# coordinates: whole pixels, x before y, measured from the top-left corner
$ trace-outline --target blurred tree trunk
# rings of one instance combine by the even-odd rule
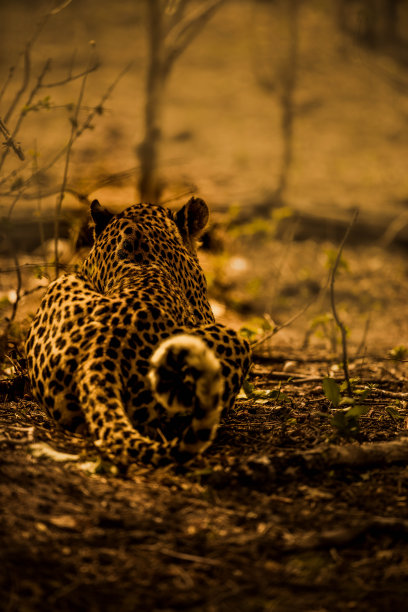
[[[400,2],[400,0],[384,0],[384,18],[385,22],[384,27],[384,37],[387,42],[395,42],[398,38],[398,33],[397,29],[398,21],[398,5]]]
[[[281,68],[281,92],[280,96],[282,109],[281,124],[283,143],[282,163],[279,178],[278,186],[276,190],[275,198],[278,203],[283,202],[283,196],[288,184],[289,175],[293,161],[293,132],[295,116],[295,107],[294,98],[296,89],[298,61],[299,33],[298,23],[299,5],[299,0],[288,0],[286,6],[288,26],[288,50],[287,57]]]
[[[161,187],[158,175],[158,161],[161,132],[162,101],[164,96],[166,78],[163,72],[163,38],[162,34],[163,28],[163,13],[161,0],[148,0],[147,4],[148,18],[148,44],[149,62],[147,75],[145,115],[145,137],[139,148],[139,152],[141,168],[141,173],[139,187],[142,201],[155,201],[159,199]]]
[[[147,202],[154,202],[159,201],[163,185],[159,170],[159,160],[162,132],[162,116],[166,84],[174,64],[178,58],[201,30],[218,7],[222,4],[223,0],[201,0],[197,2],[190,0],[147,0],[148,22],[148,66],[146,86],[145,133],[143,141],[138,148],[141,170],[139,182],[139,188],[141,199]]]
[[[296,117],[296,111],[295,98],[297,83],[299,55],[299,17],[301,0],[276,0],[267,4],[258,2],[255,9],[255,20],[256,30],[254,38],[254,46],[256,50],[256,60],[254,64],[254,70],[258,84],[266,91],[278,97],[280,108],[280,130],[282,151],[277,176],[277,184],[271,199],[259,205],[256,210],[256,214],[269,216],[272,208],[284,204],[287,189],[293,164],[294,138],[294,129]]]
[[[398,42],[398,6],[402,0],[337,0],[337,16],[339,25],[341,29],[351,35],[361,43],[369,47],[375,48],[379,48],[383,45]]]

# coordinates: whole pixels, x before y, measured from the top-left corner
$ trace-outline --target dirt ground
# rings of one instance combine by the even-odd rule
[[[291,381],[284,371],[287,355],[255,360],[252,379],[258,389],[281,389],[280,399],[240,399],[231,415],[223,422],[210,452],[185,470],[136,470],[125,478],[108,472],[95,473],[92,450],[79,440],[62,436],[28,397],[1,404],[0,415],[2,461],[0,468],[1,524],[1,595],[3,610],[229,610],[261,611],[402,610],[406,606],[408,561],[408,478],[407,457],[393,458],[390,448],[364,465],[342,465],[327,458],[327,448],[365,448],[364,443],[405,441],[408,412],[406,406],[407,389],[405,364],[390,367],[390,362],[358,363],[353,371],[363,382],[390,392],[384,396],[373,390],[366,415],[361,417],[357,440],[345,441],[331,422],[332,409],[322,391],[321,378],[328,373],[337,376],[330,360],[316,357],[316,353],[291,354]],[[39,444],[44,443],[75,456],[50,458]],[[306,456],[309,449],[318,451],[317,460],[307,461]]]
[[[406,232],[408,103],[405,69],[386,54],[375,57],[339,32],[323,2],[303,3],[299,76],[297,88],[294,159],[285,199],[292,214],[282,228],[273,217],[268,225],[234,224],[235,213],[267,201],[277,184],[281,159],[280,116],[277,89],[260,89],[257,76],[277,77],[279,54],[284,52],[283,29],[266,2],[231,1],[224,5],[178,62],[167,89],[161,167],[166,183],[163,198],[179,203],[191,189],[209,202],[213,221],[201,255],[217,317],[250,335],[254,343],[274,324],[284,327],[266,343],[256,347],[249,387],[222,423],[212,448],[186,469],[149,470],[135,467],[126,477],[99,463],[91,443],[61,434],[32,400],[18,361],[24,334],[47,277],[37,278],[38,266],[44,266],[44,251],[27,252],[21,239],[17,256],[22,269],[23,296],[6,346],[2,345],[0,391],[0,607],[8,612],[164,610],[270,612],[392,611],[405,609],[408,596],[408,417],[407,348],[408,267],[405,242],[393,240]],[[110,98],[105,112],[73,151],[68,185],[119,209],[134,200],[138,171],[135,148],[143,137],[143,109],[146,56],[143,5],[130,0],[115,4],[91,0],[72,4],[56,15],[33,51],[32,78],[47,57],[53,57],[53,79],[65,74],[75,48],[77,67],[85,63],[87,41],[96,40],[101,66],[89,79],[84,116],[130,59],[134,62]],[[338,312],[348,329],[350,367],[357,418],[329,401],[322,387],[325,376],[343,382],[341,344],[330,306],[327,274],[354,206],[359,206],[361,225],[352,229],[334,285]],[[40,147],[40,164],[55,153],[68,135],[67,111],[57,106],[77,97],[76,88],[50,90],[56,109],[30,114],[20,140],[25,152]],[[12,65],[43,5],[21,1],[1,3],[0,35],[2,75]],[[16,286],[15,259],[1,248],[0,304],[3,326],[11,312]],[[60,184],[61,168],[57,163],[43,178],[46,189]],[[20,201],[14,212],[16,219],[32,214],[37,203]],[[313,223],[297,235],[300,212],[313,216]],[[13,200],[0,192],[0,211],[3,221]],[[63,263],[72,261],[72,242],[66,242]],[[43,211],[55,209],[54,196],[42,200]],[[76,198],[68,195],[63,206],[78,208]],[[342,220],[342,231],[333,230],[330,219]],[[404,2],[401,26],[408,17]]]

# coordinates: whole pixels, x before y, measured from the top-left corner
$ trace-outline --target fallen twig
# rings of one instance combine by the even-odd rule
[[[291,533],[284,534],[284,543],[283,550],[291,552],[322,548],[339,547],[344,547],[350,544],[359,537],[369,532],[374,531],[377,536],[379,532],[394,533],[396,531],[399,537],[408,535],[408,521],[402,519],[390,517],[373,517],[349,527],[315,532]]]
[[[408,400],[408,392],[395,392],[376,388],[374,389],[370,389],[370,394],[378,394],[387,397],[395,399],[399,399]]]
[[[371,467],[377,465],[389,465],[395,463],[408,463],[408,437],[389,441],[358,444],[336,445],[321,445],[309,450],[303,451],[296,451],[289,459],[291,464],[297,459],[309,468],[322,468],[326,469],[329,467]]]
[[[408,437],[391,441],[357,444],[336,445],[324,444],[308,450],[290,450],[277,448],[268,455],[254,455],[244,460],[238,459],[231,465],[215,472],[209,477],[210,484],[217,486],[225,482],[231,482],[235,478],[247,486],[269,490],[275,486],[277,476],[281,479],[296,477],[297,470],[293,470],[294,466],[317,472],[325,472],[329,469],[342,467],[347,468],[371,468],[375,466],[383,466],[397,463],[408,464]]]
[[[280,380],[286,383],[289,383],[294,385],[298,385],[317,382],[320,383],[322,382],[322,376],[305,376],[294,373],[296,372],[291,373],[287,372],[281,372],[275,371],[267,374],[267,379],[273,379]]]
[[[219,566],[223,564],[219,560],[186,553],[182,553],[168,549],[160,547],[159,552],[164,555],[177,559],[194,563],[215,566]]]

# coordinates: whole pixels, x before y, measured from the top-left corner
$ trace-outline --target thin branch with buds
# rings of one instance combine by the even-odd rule
[[[64,197],[68,174],[68,170],[72,148],[75,138],[78,125],[78,118],[85,90],[88,73],[86,70],[82,80],[82,81],[74,113],[71,119],[71,132],[67,147],[62,181],[60,191],[57,200],[55,214],[54,237],[55,273],[56,279],[59,274],[59,253],[58,249],[59,243],[59,227],[62,204]]]
[[[11,147],[20,160],[23,161],[25,160],[25,157],[21,147],[14,139],[10,134],[4,122],[0,119],[0,130],[5,138],[6,139],[4,143],[5,147]]]
[[[50,68],[51,60],[48,58],[44,64],[43,68],[38,77],[36,83],[29,94],[27,100],[23,109],[20,113],[18,117],[17,121],[12,133],[11,138],[15,139],[19,131],[25,117],[26,117],[27,113],[25,109],[29,108],[35,96],[41,87],[43,79]],[[7,156],[9,152],[9,147],[4,151],[0,161],[0,169],[1,169]],[[8,118],[5,118],[6,123]]]
[[[48,83],[45,83],[41,86],[44,88],[50,88],[59,87],[76,80],[85,77],[91,73],[95,71],[100,67],[100,63],[96,60],[92,65],[85,69],[85,70],[73,75],[69,73],[66,78],[61,80]]]

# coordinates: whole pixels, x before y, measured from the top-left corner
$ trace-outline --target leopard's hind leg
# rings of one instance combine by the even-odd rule
[[[166,464],[172,461],[170,454],[171,445],[164,442],[155,441],[141,434],[131,423],[125,409],[121,395],[118,377],[118,372],[105,372],[99,360],[91,363],[87,362],[86,367],[78,368],[77,379],[78,398],[90,433],[96,446],[103,457],[123,467],[135,462],[157,466]]]

